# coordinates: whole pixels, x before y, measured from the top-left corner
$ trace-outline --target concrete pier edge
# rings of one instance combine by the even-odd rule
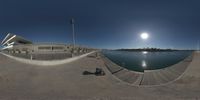
[[[131,84],[127,82],[122,80],[113,74],[108,67],[105,67],[110,71],[110,72],[115,79],[120,80],[120,82],[124,83],[131,86],[147,87],[160,86],[162,86],[170,84],[177,80],[181,78],[188,68],[188,67],[192,61],[188,62],[189,63],[186,67],[184,71],[177,77],[172,80],[165,83],[153,85],[146,85],[138,84],[139,83],[137,82],[141,83],[143,81],[144,75],[146,71],[151,72],[164,70],[162,69],[150,70],[144,70],[144,72],[138,72],[126,69],[126,68],[120,66],[113,62],[108,58],[106,57],[101,53],[100,52],[101,57],[104,62],[105,65],[107,66],[106,64],[105,60],[111,63],[113,63],[118,66],[122,68],[123,69],[127,70],[131,73],[138,74],[142,75],[142,79],[141,77],[139,81],[139,78],[133,83]],[[179,62],[178,62],[175,64],[165,68],[164,69],[167,69],[173,67],[173,66],[182,62],[183,62],[190,57],[191,57],[191,60],[193,60],[193,58],[195,51],[194,52],[183,60]],[[134,84],[134,83],[138,83],[136,84]]]

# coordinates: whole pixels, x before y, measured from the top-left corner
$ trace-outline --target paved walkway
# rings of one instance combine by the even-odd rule
[[[114,77],[106,67],[101,59],[99,59],[92,57],[85,57],[76,61],[65,64],[54,66],[38,66],[26,64],[13,60],[5,56],[0,54],[0,100],[105,100],[131,100],[135,99],[136,100],[200,100],[200,53],[195,53],[194,59],[190,64],[186,71],[180,79],[170,84],[164,86],[144,87],[131,86],[127,84],[122,82]],[[104,68],[106,75],[104,76],[86,75],[82,75],[82,71],[87,71],[94,72],[97,67]]]

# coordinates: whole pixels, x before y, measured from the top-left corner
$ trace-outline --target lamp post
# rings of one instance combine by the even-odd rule
[[[75,49],[75,29],[74,31],[75,23],[73,16],[70,21],[70,23],[72,27],[72,35],[73,45],[72,52],[72,56],[73,58],[73,54]]]
[[[197,51],[200,52],[200,44],[198,39],[197,46]]]
[[[72,25],[72,29],[73,41],[73,48],[75,48],[75,29],[74,31],[75,23],[74,18],[71,18],[70,23]]]

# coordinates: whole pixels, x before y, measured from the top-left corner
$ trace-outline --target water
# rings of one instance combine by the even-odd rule
[[[133,52],[127,51],[112,51],[106,50],[101,52],[112,61],[117,64],[121,66],[130,70],[132,70],[142,72],[145,70],[152,70],[159,69],[163,68],[168,67],[177,63],[181,61],[187,57],[193,52],[191,51],[175,51],[151,52],[143,51],[139,52],[131,51]]]

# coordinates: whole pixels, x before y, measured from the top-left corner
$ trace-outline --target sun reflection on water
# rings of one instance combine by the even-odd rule
[[[148,52],[147,51],[143,51],[142,54],[148,54]]]
[[[147,65],[145,60],[143,60],[142,63],[142,67],[145,68],[147,67]]]

